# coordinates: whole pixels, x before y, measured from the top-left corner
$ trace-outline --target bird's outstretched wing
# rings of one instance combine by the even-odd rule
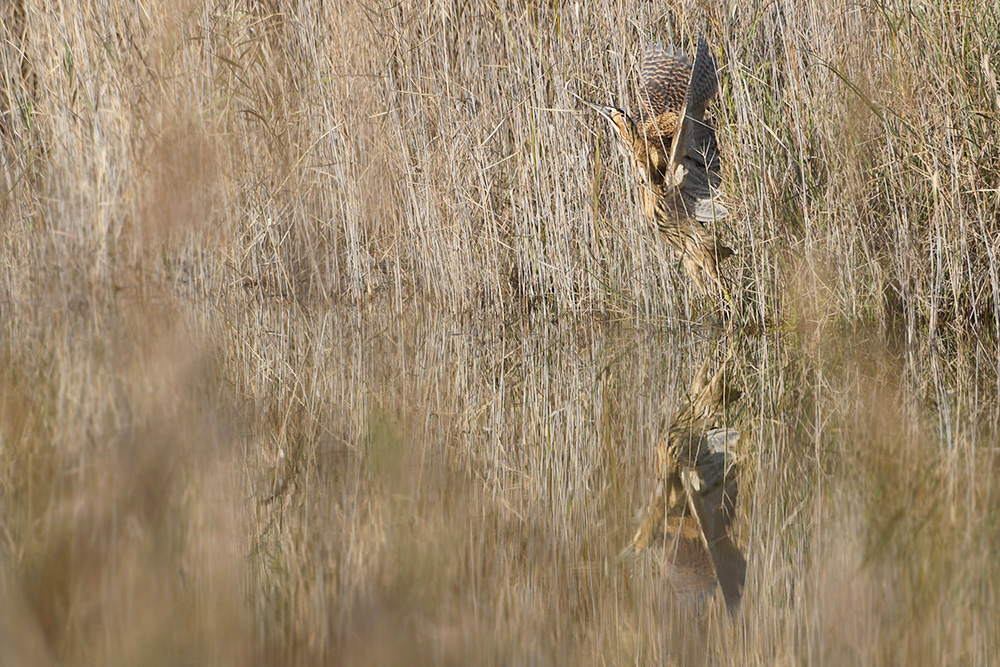
[[[688,215],[700,221],[710,221],[728,217],[728,212],[713,196],[713,190],[719,186],[719,160],[714,128],[705,120],[706,106],[718,91],[718,82],[714,58],[710,55],[707,40],[700,38],[680,116],[676,123],[667,171],[667,183],[680,188]]]
[[[671,47],[664,48],[658,45],[650,45],[644,54],[640,77],[638,96],[639,115],[638,124],[647,142],[653,169],[657,173],[652,179],[655,184],[663,183],[672,142],[687,93],[692,67],[690,60],[683,54]]]
[[[645,52],[640,74],[639,99],[640,117],[641,121],[649,121],[668,111],[675,116],[680,113],[684,105],[692,70],[692,66],[688,58],[671,47],[665,49],[658,45],[650,45]]]

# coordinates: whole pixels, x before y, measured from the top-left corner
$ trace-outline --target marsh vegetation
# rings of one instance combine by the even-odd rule
[[[994,3],[772,3],[757,7],[706,2],[261,1],[14,2],[0,5],[0,658],[3,664],[846,664],[986,664],[1000,652],[998,486],[1000,290],[999,17]],[[705,33],[721,70],[717,117],[726,221],[720,232],[738,254],[726,261],[734,286],[734,327],[723,328],[638,210],[639,198],[603,126],[568,93],[628,104],[643,47],[654,39],[690,48]],[[720,420],[740,435],[734,451],[741,476],[731,535],[747,562],[742,599],[731,617],[720,593],[689,600],[651,550],[622,560],[659,475],[658,451],[701,368],[722,368],[741,395]]]

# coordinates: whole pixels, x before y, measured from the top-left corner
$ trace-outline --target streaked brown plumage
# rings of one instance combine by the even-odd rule
[[[587,103],[610,122],[615,131],[621,151],[633,165],[642,184],[645,213],[665,236],[667,242],[680,254],[684,267],[700,290],[707,291],[710,283],[726,290],[718,265],[734,252],[719,242],[704,223],[724,219],[729,213],[717,200],[716,193],[720,180],[718,152],[714,129],[706,116],[707,103],[716,95],[718,87],[715,62],[709,52],[707,41],[701,38],[693,64],[682,54],[656,46],[649,47],[644,55],[638,100],[640,113],[636,121],[621,109]]]
[[[733,448],[739,440],[739,432],[724,427],[714,428],[724,412],[724,407],[739,395],[726,385],[725,363],[709,382],[708,375],[708,359],[694,378],[688,399],[671,419],[668,435],[658,451],[657,483],[633,539],[623,553],[639,553],[655,545],[663,545],[658,552],[664,569],[679,594],[691,597],[702,597],[710,594],[718,583],[728,608],[734,612],[741,598],[746,574],[746,560],[732,539],[730,529],[738,487]]]

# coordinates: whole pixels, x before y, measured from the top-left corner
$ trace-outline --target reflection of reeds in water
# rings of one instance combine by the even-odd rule
[[[746,574],[746,560],[731,538],[730,529],[737,492],[737,470],[735,464],[734,447],[739,440],[739,432],[716,424],[724,417],[726,405],[739,395],[726,384],[725,362],[709,381],[709,358],[695,376],[687,399],[671,420],[668,435],[658,451],[657,482],[638,529],[624,553],[639,553],[654,545],[662,545],[661,562],[676,591],[683,596],[701,598],[710,594],[718,582],[729,610],[734,612],[741,598]]]

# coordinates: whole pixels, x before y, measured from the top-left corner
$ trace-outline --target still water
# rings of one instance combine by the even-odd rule
[[[844,659],[878,655],[902,642],[914,656],[965,641],[974,657],[996,642],[996,631],[982,614],[997,597],[999,532],[996,526],[997,358],[992,342],[936,338],[905,344],[885,332],[827,328],[755,335],[686,326],[645,326],[568,318],[492,326],[416,314],[391,318],[355,312],[313,314],[308,327],[272,311],[258,345],[264,360],[312,369],[301,381],[306,405],[319,424],[304,456],[308,492],[292,503],[301,513],[337,513],[330,535],[356,536],[332,547],[343,617],[352,616],[351,593],[373,584],[391,561],[395,585],[421,590],[414,614],[436,617],[443,609],[461,610],[442,632],[462,635],[465,624],[501,633],[497,646],[532,644],[532,638],[562,657],[600,654],[608,660],[730,656],[737,645],[763,659]],[[379,555],[381,565],[358,561],[357,549]],[[370,507],[362,514],[344,512],[361,496]],[[269,477],[268,493],[282,487]]]

